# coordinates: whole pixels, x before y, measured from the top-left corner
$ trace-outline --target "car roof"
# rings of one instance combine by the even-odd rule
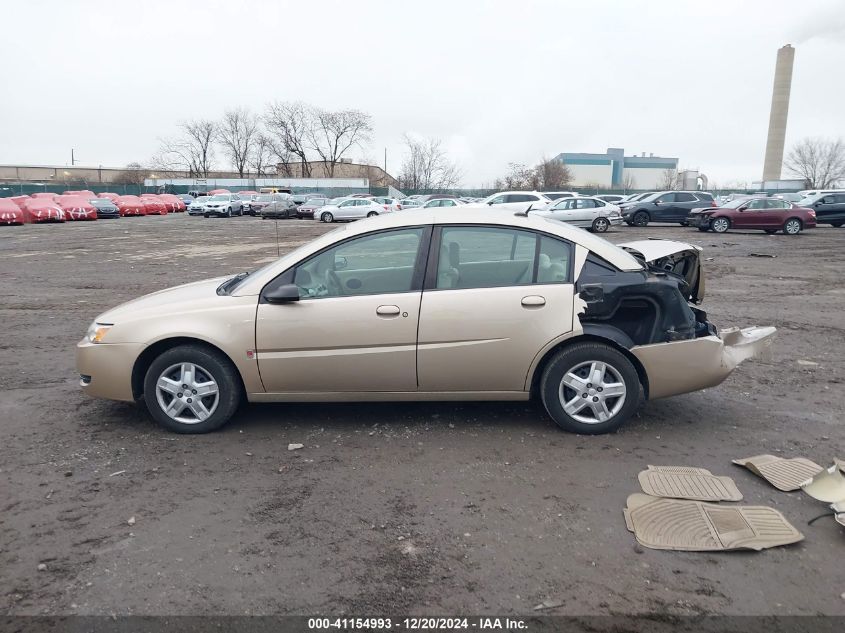
[[[232,294],[242,296],[259,294],[264,285],[298,261],[341,240],[376,231],[432,224],[445,224],[496,225],[510,228],[535,230],[552,234],[582,246],[623,271],[642,270],[642,264],[635,258],[607,240],[578,227],[535,214],[515,215],[513,211],[492,209],[485,204],[471,204],[447,208],[434,207],[409,209],[400,213],[384,214],[342,225],[280,258],[273,264],[261,269],[260,274],[247,277]]]

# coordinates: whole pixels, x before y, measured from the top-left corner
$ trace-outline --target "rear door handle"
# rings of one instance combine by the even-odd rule
[[[521,303],[523,306],[532,308],[535,307],[540,307],[544,306],[546,302],[544,297],[537,295],[531,295],[529,296],[523,297]]]
[[[393,305],[383,305],[377,307],[376,311],[377,315],[384,317],[389,317],[398,316],[400,313],[400,307]]]

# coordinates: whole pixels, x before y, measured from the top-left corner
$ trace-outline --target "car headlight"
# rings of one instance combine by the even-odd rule
[[[113,324],[103,324],[95,322],[90,325],[87,332],[86,337],[91,343],[100,343],[105,335],[111,328]]]

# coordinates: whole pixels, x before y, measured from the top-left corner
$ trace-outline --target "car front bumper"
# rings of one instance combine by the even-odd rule
[[[228,213],[228,208],[207,208],[204,210],[204,214],[213,215],[226,216]],[[232,213],[234,214],[234,210]]]
[[[315,214],[315,210],[311,209],[303,209],[299,208],[295,211],[298,218],[306,218],[310,219],[314,218]]]
[[[76,349],[76,366],[80,376],[80,386],[87,396],[123,401],[134,401],[131,378],[134,364],[145,345],[138,343],[115,344],[91,343],[86,338],[79,342]]]
[[[696,227],[709,226],[710,215],[692,214],[688,216],[687,222],[690,227]]]
[[[741,329],[734,327],[724,329],[717,335],[685,340],[632,347],[631,352],[641,363],[647,374],[650,399],[661,398],[690,392],[715,386],[725,380],[741,362],[749,358],[770,356],[772,343],[777,329],[770,326],[754,326]]]

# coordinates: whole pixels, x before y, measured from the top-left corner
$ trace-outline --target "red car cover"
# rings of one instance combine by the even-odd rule
[[[54,201],[58,194],[53,193],[49,192],[38,192],[31,194],[31,198],[46,198]]]
[[[13,196],[7,199],[15,203],[19,208],[24,208],[24,201],[31,199],[28,195],[21,195],[19,196]]]
[[[160,194],[158,198],[173,207],[172,211],[177,212],[184,212],[187,207],[185,203],[177,196],[173,194]]]
[[[98,196],[96,197],[111,200],[109,201],[115,202],[120,196],[119,194],[111,192],[103,192],[96,195]]]
[[[143,197],[140,200],[146,211],[146,215],[168,215],[168,209],[166,204],[157,198]]]
[[[30,218],[33,223],[48,222],[65,222],[65,216],[64,211],[51,199],[43,197],[33,197],[27,200],[23,201],[23,209],[30,214]]]
[[[146,209],[141,198],[133,195],[126,195],[122,196],[118,196],[116,200],[113,201],[118,208],[121,217],[130,216],[142,216],[147,214]]]
[[[97,220],[97,214],[96,208],[89,203],[89,196],[83,196],[83,194],[74,194],[72,195],[64,195],[58,196],[56,202],[64,212],[66,220]]]
[[[29,223],[31,220],[28,212],[20,208],[16,202],[9,198],[0,198],[0,224],[4,224],[8,225]]]
[[[207,195],[225,194],[232,193],[227,189],[216,189],[209,191]]]

